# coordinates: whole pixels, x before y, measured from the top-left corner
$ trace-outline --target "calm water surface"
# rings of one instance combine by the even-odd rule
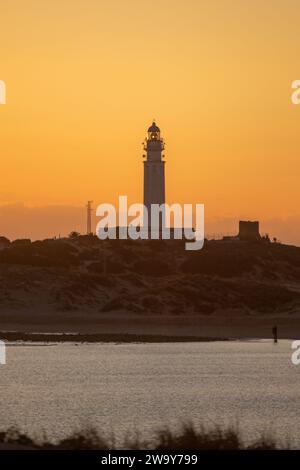
[[[251,440],[263,432],[270,432],[280,440],[288,438],[294,446],[300,447],[300,367],[291,364],[291,341],[282,341],[277,345],[266,341],[156,344],[102,344],[8,345],[7,350],[7,365],[0,365],[0,429],[6,429],[12,425],[36,437],[44,432],[48,438],[55,440],[83,427],[94,426],[107,433],[113,432],[120,438],[127,433],[138,431],[144,436],[150,436],[155,429],[168,425],[175,428],[185,421],[190,420],[210,426],[217,425],[238,424],[246,440]]]

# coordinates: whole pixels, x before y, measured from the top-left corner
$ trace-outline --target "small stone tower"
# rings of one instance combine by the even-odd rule
[[[238,236],[241,241],[253,241],[260,240],[261,238],[259,231],[259,222],[257,221],[239,221],[239,234]]]

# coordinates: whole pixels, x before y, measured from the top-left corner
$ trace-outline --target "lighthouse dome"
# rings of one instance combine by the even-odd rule
[[[156,124],[154,120],[152,124],[148,129],[148,132],[151,133],[156,132],[154,133],[160,132],[160,130],[158,126]]]

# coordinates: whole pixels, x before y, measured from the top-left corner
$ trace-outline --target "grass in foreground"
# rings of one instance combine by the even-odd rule
[[[20,432],[13,428],[5,432],[0,432],[0,443],[5,443],[14,446],[23,446],[42,450],[46,449],[57,450],[111,450],[119,448],[133,450],[175,450],[179,449],[184,450],[259,450],[288,449],[288,445],[283,447],[278,445],[274,439],[263,435],[249,446],[244,443],[238,430],[231,428],[223,430],[217,427],[210,430],[204,428],[196,429],[194,425],[189,423],[182,426],[179,431],[174,431],[167,428],[161,429],[154,433],[153,439],[146,441],[141,440],[138,436],[136,438],[126,439],[120,446],[116,447],[114,437],[108,438],[102,435],[96,430],[92,428],[77,432],[62,440],[55,444],[45,441],[37,441]]]

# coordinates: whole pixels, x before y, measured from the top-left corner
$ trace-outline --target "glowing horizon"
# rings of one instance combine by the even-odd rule
[[[40,237],[44,232],[40,221],[47,217],[56,234],[60,231],[59,218],[52,207],[70,208],[64,210],[64,218],[72,223],[74,208],[83,207],[87,200],[94,200],[94,206],[103,202],[115,203],[120,194],[127,194],[130,202],[142,202],[142,142],[148,127],[155,116],[166,143],[166,194],[168,203],[204,203],[208,221],[221,220],[213,226],[225,232],[224,220],[256,219],[270,227],[273,235],[300,245],[300,184],[299,135],[300,107],[291,103],[291,82],[299,77],[299,60],[297,56],[299,4],[295,1],[274,0],[263,4],[259,0],[221,2],[217,0],[195,1],[163,0],[151,2],[133,0],[129,1],[64,0],[42,4],[36,0],[4,0],[1,7],[2,21],[0,41],[3,46],[0,77],[7,85],[7,104],[0,107],[0,128],[2,164],[0,197],[0,227],[0,235]],[[7,215],[7,209],[23,206],[25,211],[16,211],[21,220]],[[27,207],[32,208],[31,224],[24,228]],[[276,233],[279,221],[287,221],[286,228]],[[75,229],[79,219],[74,216],[74,224],[69,230]]]

